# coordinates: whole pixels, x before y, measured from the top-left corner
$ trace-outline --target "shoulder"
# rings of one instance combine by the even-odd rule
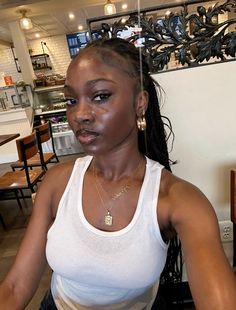
[[[85,156],[73,160],[65,161],[67,162],[57,164],[51,167],[47,172],[44,178],[43,183],[49,183],[50,188],[58,188],[59,185],[64,185],[68,184],[69,179],[76,164],[78,166],[77,162],[82,163],[81,167],[83,167],[91,160],[91,156]]]
[[[56,213],[59,202],[69,180],[74,167],[75,161],[68,161],[68,162],[56,164],[47,171],[39,188],[36,194],[35,204],[41,208],[43,206],[47,206],[52,212],[52,217],[55,218]]]
[[[53,184],[56,185],[54,181],[54,183],[51,183],[52,179],[58,178],[57,179],[57,180],[62,179],[64,180],[61,181],[66,181],[70,176],[74,166],[75,162],[75,160],[71,161],[70,161],[63,163],[59,163],[51,167],[47,172],[44,178],[43,182],[50,182],[52,186]],[[64,179],[62,178],[66,178]]]
[[[74,167],[75,161],[70,161],[63,163],[59,163],[49,168],[44,177],[41,185],[40,186],[41,191],[42,189],[46,189],[51,191],[52,192],[63,186],[67,184],[72,172]]]
[[[184,180],[176,176],[170,172],[165,169],[163,169],[161,178],[159,198],[160,204],[159,216],[160,216],[163,227],[168,223],[179,233],[180,227],[190,225],[197,221],[209,221],[210,218],[216,218],[214,210],[209,201],[206,197],[201,191],[201,190],[191,183]]]

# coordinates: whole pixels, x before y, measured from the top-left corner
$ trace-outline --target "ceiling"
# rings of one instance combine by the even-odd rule
[[[27,0],[23,1],[15,0],[0,0],[0,45],[8,45],[12,41],[8,23],[18,20],[22,16],[18,11],[21,9],[27,9],[27,17],[30,17],[33,23],[33,29],[25,31],[25,35],[27,40],[35,39],[35,34],[38,33],[42,38],[45,37],[70,33],[78,31],[78,26],[81,25],[86,29],[86,19],[105,15],[104,14],[104,5],[107,0]],[[152,7],[166,3],[180,2],[180,0],[113,0],[112,2],[116,4],[117,13],[127,11],[133,10],[138,8],[138,3],[140,3],[140,8]],[[69,20],[68,13],[74,13],[75,17],[73,20]],[[122,9],[122,4],[126,3],[128,6],[127,10]]]
[[[19,20],[21,16],[19,10],[23,9],[27,10],[27,17],[31,18],[34,27],[30,30],[24,31],[26,39],[29,40],[35,39],[36,32],[40,35],[40,38],[71,33],[78,32],[78,26],[81,25],[86,29],[86,19],[95,17],[104,16],[104,5],[107,0],[27,0],[23,1],[17,0],[0,0],[0,48],[5,45],[9,46],[12,41],[9,23]],[[185,2],[184,0],[111,0],[116,6],[117,13],[128,11],[145,8],[157,6],[165,4]],[[72,13],[75,15],[74,19],[69,19],[68,13]],[[128,5],[127,9],[121,9],[124,3]],[[202,0],[202,2],[206,2],[207,0]],[[194,2],[198,0],[191,0]],[[211,2],[214,0],[209,0]]]

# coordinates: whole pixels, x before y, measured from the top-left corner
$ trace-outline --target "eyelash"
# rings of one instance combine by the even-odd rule
[[[97,102],[101,102],[101,103],[106,101],[110,98],[111,94],[109,93],[100,93],[96,94],[93,98],[92,97],[93,101]],[[100,100],[95,99],[97,98],[100,97]]]
[[[74,98],[65,98],[65,103],[66,101],[67,106],[71,106],[77,103],[77,100]]]
[[[97,103],[101,103],[105,102],[110,98],[111,94],[109,93],[99,93],[95,95],[92,98],[93,101]],[[68,97],[69,98],[65,98],[64,100],[67,105],[67,106],[71,106],[75,105],[78,101],[77,99]],[[97,101],[98,97],[100,97],[99,101],[98,99]]]

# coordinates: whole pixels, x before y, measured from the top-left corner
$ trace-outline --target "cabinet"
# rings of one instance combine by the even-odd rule
[[[55,85],[57,86],[43,87],[39,87],[34,89],[34,125],[38,125],[49,120],[51,121],[52,125],[53,134],[57,156],[78,153],[83,153],[83,149],[75,137],[73,133],[68,124],[66,114],[66,105],[64,101],[64,93],[63,91],[64,85]]]

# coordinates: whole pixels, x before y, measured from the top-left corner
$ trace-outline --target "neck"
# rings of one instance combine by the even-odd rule
[[[120,179],[126,176],[132,176],[132,174],[138,166],[142,166],[145,160],[144,155],[138,152],[135,154],[130,154],[123,156],[120,154],[115,154],[112,156],[108,158],[109,157],[104,157],[94,156],[92,163],[94,166],[99,176],[103,178],[111,181],[115,181]]]

